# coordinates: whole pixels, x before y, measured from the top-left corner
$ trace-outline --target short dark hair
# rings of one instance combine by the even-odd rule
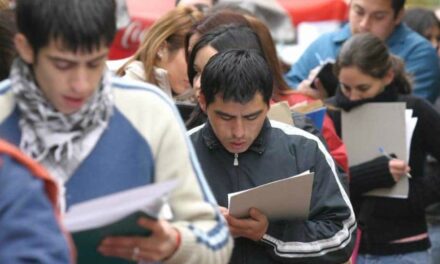
[[[393,7],[395,17],[397,17],[398,13],[404,8],[405,4],[405,1],[407,0],[392,0],[392,9]]]
[[[50,40],[60,40],[64,47],[75,52],[80,49],[90,51],[99,47],[103,44],[109,46],[113,40],[116,30],[116,4],[114,0],[17,0],[16,7],[16,18],[19,32],[24,34],[36,54],[43,47],[49,44]]]
[[[248,27],[244,26],[227,25],[223,25],[201,36],[200,38],[194,46],[189,56],[188,61],[188,77],[192,86],[193,84],[193,80],[197,73],[194,68],[194,64],[195,58],[199,50],[200,50],[206,46],[210,45],[219,52],[221,52],[230,49],[253,49],[261,51],[262,49],[260,44],[260,40],[254,31]]]
[[[201,91],[205,98],[207,106],[215,100],[216,95],[221,95],[224,101],[231,101],[243,104],[252,100],[257,93],[261,94],[265,103],[269,105],[270,99],[272,95],[273,83],[271,72],[263,56],[257,50],[234,49],[219,53],[210,58],[202,73],[201,80]]]

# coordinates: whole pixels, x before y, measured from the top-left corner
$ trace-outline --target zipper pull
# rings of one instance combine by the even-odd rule
[[[236,152],[234,155],[234,163],[233,164],[234,166],[238,166],[239,164],[238,159],[238,155]]]

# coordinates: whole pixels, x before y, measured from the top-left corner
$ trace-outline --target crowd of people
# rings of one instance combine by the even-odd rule
[[[387,263],[440,263],[440,165],[440,113],[438,108],[440,91],[440,23],[433,10],[418,8],[406,10],[404,0],[350,0],[348,21],[337,31],[324,34],[310,45],[288,71],[284,71],[269,27],[249,10],[215,1],[181,0],[146,31],[136,52],[113,72],[108,67],[108,53],[116,31],[116,0],[17,0],[0,13],[0,263],[76,263],[77,250],[71,236],[63,226],[63,216],[72,206],[85,201],[141,186],[175,179],[179,184],[167,199],[173,219],[138,219],[139,226],[152,232],[149,236],[126,236],[106,237],[95,250],[104,256],[142,263]],[[373,102],[403,102],[418,120],[411,141],[409,160],[381,155],[360,164],[350,164],[343,140],[341,114]],[[228,194],[241,191],[299,174],[306,170],[314,173],[308,219],[271,219],[260,208],[251,208],[245,218],[234,217],[228,211]],[[284,101],[291,106],[322,100],[327,107],[321,130],[302,114],[292,113],[294,126],[269,119],[268,114],[273,104]],[[410,172],[408,198],[402,199],[364,195],[371,190],[391,187]],[[321,62],[319,58],[334,60],[333,73],[339,84],[334,95],[328,94],[316,74]]]

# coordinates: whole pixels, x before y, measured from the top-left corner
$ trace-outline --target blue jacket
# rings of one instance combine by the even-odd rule
[[[391,52],[404,60],[407,72],[412,76],[414,83],[414,94],[430,101],[434,102],[439,93],[440,85],[440,73],[438,57],[435,50],[430,43],[418,34],[410,29],[405,24],[399,24],[391,35],[387,40],[387,45]],[[336,58],[344,42],[351,37],[351,29],[347,23],[341,30],[325,34],[312,43],[292,67],[285,77],[290,87],[297,87],[300,82],[308,78],[309,72],[320,64],[319,58],[323,60]]]
[[[8,155],[0,153],[0,263],[12,263],[16,264],[27,263],[40,263],[55,264],[70,263],[70,254],[67,240],[62,233],[59,225],[57,222],[54,209],[44,189],[43,181],[33,176],[27,167]]]

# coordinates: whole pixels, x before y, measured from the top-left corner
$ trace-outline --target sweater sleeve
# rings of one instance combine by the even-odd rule
[[[0,170],[0,263],[46,263],[50,264],[61,263],[70,263],[70,255],[68,243],[61,230],[56,219],[54,209],[51,204],[45,193],[42,181],[33,177],[29,172],[13,160],[9,158],[4,158]]]
[[[348,196],[338,175],[335,163],[323,144],[314,136],[305,132],[298,132],[307,137],[304,145],[299,146],[301,151],[298,161],[299,167],[305,170],[309,169],[315,173],[308,220],[302,221],[287,221],[282,232],[266,233],[260,242],[266,247],[272,258],[281,263],[343,263],[350,258],[354,245],[356,229],[356,223],[354,213]]]
[[[186,134],[186,130],[174,103],[162,92],[147,85],[149,93],[133,90],[128,91],[124,90],[116,91],[125,95],[119,96],[118,107],[148,142],[154,157],[154,173],[155,181],[178,180],[178,187],[170,194],[169,201],[174,217],[171,224],[180,231],[181,243],[177,251],[164,263],[185,263],[189,264],[196,263],[227,263],[232,252],[233,240],[229,233],[226,222],[217,209],[217,204],[206,182],[197,159],[191,142]]]
[[[395,182],[390,172],[389,167],[389,159],[383,155],[372,160],[350,167],[350,194],[353,196],[358,196],[363,194],[371,190],[379,188],[385,188],[393,186]]]

